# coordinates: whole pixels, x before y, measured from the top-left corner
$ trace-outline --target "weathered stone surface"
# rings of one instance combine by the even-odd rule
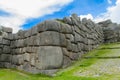
[[[0,53],[1,55],[3,51],[1,47],[0,49]]]
[[[70,52],[67,52],[69,51],[65,48],[62,48],[63,54],[66,56],[70,56]]]
[[[63,56],[62,49],[60,47],[46,46],[42,46],[44,47],[39,47],[38,52],[37,53],[39,57],[38,56],[38,61],[40,61],[36,64],[37,68],[42,69],[56,69],[61,67],[62,65],[63,60]]]
[[[28,31],[19,30],[17,34],[20,39],[24,39],[25,37],[25,33]]]
[[[33,37],[33,45],[35,46],[39,46],[40,44],[40,35],[39,34]]]
[[[82,19],[82,24],[85,24],[83,25],[87,24],[87,19],[85,18]]]
[[[0,35],[0,44],[2,44],[3,43],[3,39]]]
[[[67,39],[67,49],[68,51],[72,51],[72,44],[69,39],[68,41]]]
[[[3,32],[12,33],[12,29],[7,27],[2,27]]]
[[[70,56],[71,59],[74,60],[78,60],[79,58],[79,54],[77,53],[71,53]]]
[[[10,54],[11,52],[10,46],[4,46],[3,48],[3,52],[6,53]]]
[[[28,53],[24,53],[26,54],[23,54],[24,61],[25,61],[29,62],[30,60],[30,54]]]
[[[39,45],[46,46],[50,46],[48,45],[53,46],[60,46],[60,34],[57,32],[48,31],[44,32],[40,34],[40,41]]]
[[[72,17],[79,22],[80,20],[80,16],[79,18],[77,14],[72,14]]]
[[[41,25],[37,25],[38,29],[38,32],[49,31],[55,31],[59,32],[60,30],[60,23],[58,21],[54,20],[50,20],[48,21],[44,21],[46,22],[39,24]]]
[[[22,39],[18,40],[17,39],[16,46],[17,47],[24,47],[24,40]]]
[[[47,31],[58,31],[59,33],[60,29],[60,23],[58,21],[52,20],[50,21],[45,21],[45,27]]]
[[[35,37],[33,36],[32,36],[28,38],[28,46],[33,46],[34,44]]]
[[[71,18],[70,17],[66,17],[62,20],[66,23],[72,25],[73,24]]]
[[[13,55],[12,58],[12,63],[18,65],[23,64],[24,60],[23,55]]]
[[[29,62],[24,62],[23,66],[23,70],[27,72],[31,72],[31,64],[30,66]]]
[[[77,16],[77,14],[72,14],[71,19],[73,24],[79,26],[80,22],[81,24],[80,17]]]
[[[32,28],[31,31],[31,35],[36,35],[38,32],[38,27],[36,26]]]
[[[78,48],[77,44],[72,44],[72,51],[77,53],[78,52]]]
[[[77,33],[75,33],[75,43],[80,42],[82,42],[84,40],[82,36]]]
[[[31,29],[27,31],[26,31],[24,35],[26,38],[31,36],[32,34],[32,29]]]
[[[26,47],[26,52],[31,53],[32,53],[32,47]]]
[[[14,40],[20,39],[19,38],[18,34],[13,34],[13,36],[12,36]]]
[[[72,27],[67,24],[61,23],[60,26],[60,32],[67,34],[71,34],[73,31],[72,32]]]
[[[10,62],[11,58],[11,55],[9,54],[1,54],[0,57],[0,61],[5,62]]]
[[[36,59],[35,54],[31,54],[30,58],[30,62],[32,66],[35,66],[35,57]]]
[[[4,65],[5,68],[11,68],[11,63],[7,62],[5,62]]]
[[[77,44],[78,50],[78,52],[82,51],[82,47],[81,43],[79,43]]]
[[[60,46],[65,47],[67,46],[67,42],[66,38],[64,34],[60,34]]]
[[[63,64],[63,68],[65,68],[69,66],[72,62],[72,61],[69,57],[65,56],[64,55]]]
[[[22,63],[24,62],[23,55],[17,55],[18,62],[16,63],[19,64],[24,64]]]
[[[2,42],[2,44],[6,45],[10,45],[10,41],[5,39],[3,39]]]

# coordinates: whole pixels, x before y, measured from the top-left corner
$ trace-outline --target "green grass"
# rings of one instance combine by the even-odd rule
[[[97,57],[109,57],[120,56],[120,49],[115,49],[119,47],[120,47],[120,44],[118,43],[111,43],[113,44],[109,44],[101,45],[98,49],[91,51],[83,56],[83,58],[78,61],[74,62],[71,66],[65,69],[62,69],[58,72],[57,72],[55,77],[51,77],[39,74],[36,75],[23,72],[13,69],[0,69],[0,80],[120,80],[120,75],[119,77],[120,73],[119,70],[115,67],[117,66],[115,65],[120,65],[120,60],[119,58],[113,59],[112,58],[108,59],[100,59]],[[111,67],[114,67],[113,69],[113,71]],[[86,58],[86,57],[90,57],[91,58]],[[104,70],[108,70],[109,71],[104,71]],[[112,48],[114,49],[109,49]],[[109,73],[110,72],[112,73]]]

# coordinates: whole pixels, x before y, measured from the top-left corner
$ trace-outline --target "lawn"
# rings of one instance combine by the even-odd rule
[[[83,58],[78,61],[74,62],[71,66],[65,69],[61,69],[59,72],[58,71],[54,77],[47,76],[39,74],[36,74],[36,75],[23,72],[17,70],[9,69],[0,69],[0,80],[120,80],[120,75],[119,77],[120,73],[120,44],[118,43],[111,43],[113,44],[108,44],[102,45],[98,48],[95,50],[89,52],[83,56]]]

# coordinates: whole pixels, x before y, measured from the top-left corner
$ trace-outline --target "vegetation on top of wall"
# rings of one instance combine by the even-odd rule
[[[65,23],[64,20],[60,19],[55,19],[60,22]]]

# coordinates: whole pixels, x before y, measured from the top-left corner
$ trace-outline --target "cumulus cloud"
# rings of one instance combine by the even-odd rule
[[[41,17],[45,15],[54,13],[55,12],[60,10],[63,6],[68,4],[74,0],[0,0],[0,10],[1,10],[10,14],[11,15],[5,16],[0,16],[0,23],[1,25],[10,27],[14,29],[14,32],[17,32],[20,28],[20,26],[24,24],[26,20],[33,18]]]
[[[106,12],[104,13],[102,13],[97,16],[93,18],[92,16],[94,16],[92,14],[86,15],[82,15],[79,17],[83,17],[83,16],[87,18],[90,17],[92,17],[90,19],[94,20],[96,22],[105,21],[103,20],[111,19],[112,21],[113,22],[120,23],[120,0],[116,0],[116,4],[113,6],[108,7]]]
[[[95,18],[95,21],[98,22],[104,20],[111,19],[113,22],[120,23],[120,15],[119,17],[120,11],[120,0],[117,0],[115,5],[113,6],[111,6],[107,8],[107,12],[101,14]]]
[[[85,18],[93,20],[93,18],[92,14],[88,14],[86,15],[80,15],[80,18]]]

